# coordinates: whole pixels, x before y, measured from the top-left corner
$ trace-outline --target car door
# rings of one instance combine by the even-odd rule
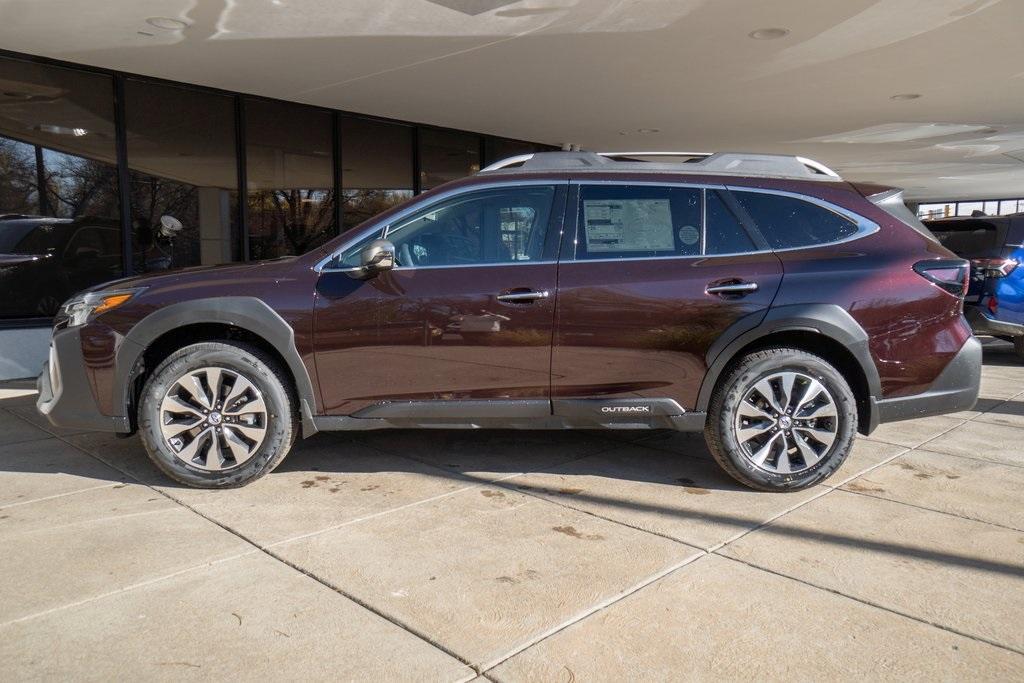
[[[557,314],[552,360],[552,400],[555,414],[602,417],[596,413],[643,411],[645,415],[678,414],[677,408],[693,409],[707,368],[706,357],[709,348],[729,326],[741,318],[766,311],[781,283],[782,266],[760,236],[744,227],[738,218],[734,203],[722,187],[657,184],[581,183],[570,192],[568,215],[575,216],[575,234],[561,251]]]
[[[372,417],[421,416],[471,418],[481,409],[488,417],[550,415],[550,364],[558,252],[567,184],[521,182],[514,185],[462,191],[433,201],[349,246],[339,256],[339,266],[356,265],[363,243],[383,235],[396,246],[396,267],[366,281],[353,280],[343,272],[323,272],[318,283],[314,323],[317,370],[326,414]]]

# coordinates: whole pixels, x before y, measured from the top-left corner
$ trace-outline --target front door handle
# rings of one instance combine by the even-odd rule
[[[741,296],[752,293],[758,290],[758,284],[750,282],[739,282],[736,281],[713,284],[709,284],[706,289],[707,294],[732,295],[736,295]]]
[[[538,300],[548,298],[550,293],[546,290],[539,291],[529,290],[517,291],[496,295],[497,300],[508,303],[529,303]]]

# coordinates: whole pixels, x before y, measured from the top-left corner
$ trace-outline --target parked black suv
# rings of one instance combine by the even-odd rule
[[[129,433],[138,430],[152,460],[174,480],[201,487],[241,486],[275,468],[297,437],[323,430],[442,427],[586,428],[703,430],[718,464],[754,489],[785,491],[811,486],[829,477],[847,457],[856,432],[869,433],[880,423],[972,407],[978,393],[981,351],[961,312],[969,265],[939,244],[903,205],[898,189],[847,183],[818,163],[794,157],[718,153],[675,164],[585,153],[545,153],[512,158],[390,210],[308,254],[282,260],[178,271],[121,280],[82,293],[66,303],[55,323],[50,359],[40,379],[39,409],[56,424]]]
[[[989,335],[1013,342],[1018,357],[1024,360],[1024,268],[1018,267],[1024,259],[1024,212],[1005,216],[984,216],[945,218],[926,222],[928,226],[942,244],[959,256],[970,260],[972,267],[970,287],[965,299],[966,315],[976,334]]]

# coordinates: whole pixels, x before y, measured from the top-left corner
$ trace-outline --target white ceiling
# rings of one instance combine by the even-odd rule
[[[1024,197],[1024,0],[355,0],[31,0],[0,0],[0,46],[6,49],[182,81],[356,111],[557,144],[574,143],[596,150],[734,150],[793,153],[818,159],[850,178],[904,186],[913,199]],[[787,28],[790,34],[775,40],[752,40],[751,31],[773,27]],[[176,30],[149,25],[148,17],[179,18],[187,27]],[[918,93],[917,99],[893,100],[891,95]]]

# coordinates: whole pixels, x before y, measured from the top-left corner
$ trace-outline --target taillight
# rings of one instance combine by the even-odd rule
[[[971,264],[974,269],[984,277],[1001,278],[1007,276],[1015,270],[1018,265],[1017,260],[1002,258],[980,258],[971,260]]]
[[[913,267],[914,271],[954,296],[963,297],[967,291],[970,272],[970,262],[960,259],[937,259],[917,262]]]

